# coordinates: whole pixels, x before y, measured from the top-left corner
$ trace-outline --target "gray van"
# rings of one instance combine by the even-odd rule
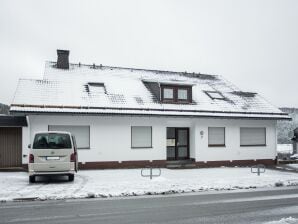
[[[67,175],[70,181],[74,181],[74,175],[78,170],[78,156],[76,143],[75,138],[71,133],[67,132],[50,131],[48,132],[42,132],[36,133],[34,137],[33,144],[28,146],[30,150],[28,167],[29,175],[29,182],[31,183],[35,182],[37,176]]]

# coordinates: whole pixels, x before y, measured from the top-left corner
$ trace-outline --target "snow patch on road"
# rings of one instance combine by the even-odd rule
[[[28,174],[23,172],[10,172],[0,173],[0,201],[10,201],[16,198],[37,198],[38,200],[84,198],[108,197],[147,195],[168,194],[189,192],[212,191],[257,188],[268,187],[275,187],[277,182],[283,186],[289,186],[298,185],[298,177],[296,173],[281,172],[274,170],[268,170],[259,176],[250,172],[250,168],[209,168],[205,169],[198,169],[176,170],[162,169],[161,177],[157,177],[152,180],[148,178],[141,177],[141,169],[96,170],[86,171],[80,171],[75,176],[74,182],[68,182],[66,178],[54,179],[50,181],[46,180],[32,184],[28,184]]]

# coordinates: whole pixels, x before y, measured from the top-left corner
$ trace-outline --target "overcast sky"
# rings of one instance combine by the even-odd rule
[[[70,62],[92,63],[119,66],[166,70],[196,72],[222,75],[227,79],[238,86],[244,91],[256,91],[277,106],[298,107],[298,0],[205,0],[189,1],[185,0],[153,1],[132,0],[106,1],[52,1],[28,1],[0,0],[0,102],[10,104],[19,78],[33,78],[42,79],[45,60],[56,60],[56,49],[70,49]]]

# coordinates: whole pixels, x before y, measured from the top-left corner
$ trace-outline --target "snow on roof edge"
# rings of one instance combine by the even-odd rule
[[[117,108],[113,109],[107,109],[103,108],[97,109],[92,108],[88,109],[84,108],[45,108],[27,107],[13,106],[13,104],[9,112],[14,113],[28,113],[26,114],[34,113],[64,113],[87,114],[108,114],[112,115],[116,114],[123,115],[145,115],[168,116],[174,116],[207,117],[230,118],[250,118],[267,119],[281,120],[283,119],[288,120],[292,119],[288,116],[289,115],[284,113],[280,114],[252,113],[247,113],[233,112],[235,113],[227,112],[217,112],[195,111],[170,111],[154,110],[122,109]]]

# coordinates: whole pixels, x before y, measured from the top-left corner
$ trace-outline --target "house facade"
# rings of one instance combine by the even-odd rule
[[[276,121],[282,119],[289,119],[288,115],[269,103],[257,93],[243,92],[220,76],[191,73],[126,68],[96,65],[70,64],[68,60],[69,51],[58,50],[58,58],[56,62],[47,62],[43,79],[39,80],[24,79],[19,81],[15,96],[10,109],[13,114],[26,116],[28,121],[28,127],[23,127],[23,164],[27,164],[28,145],[33,141],[34,132],[43,131],[69,131],[75,135],[79,151],[79,160],[81,168],[112,168],[153,166],[164,167],[173,162],[182,161],[187,161],[194,167],[202,167],[240,165],[249,165],[259,163],[270,165],[275,163],[276,155]]]

